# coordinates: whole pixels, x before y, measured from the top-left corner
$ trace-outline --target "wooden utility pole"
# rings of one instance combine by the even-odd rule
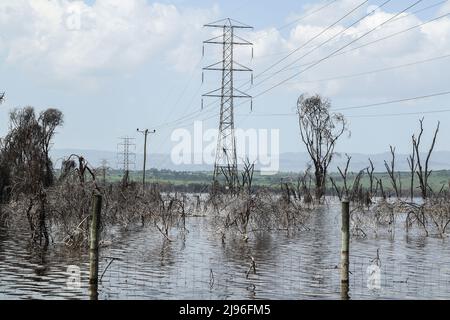
[[[150,129],[140,130],[138,127],[137,131],[143,134],[144,134],[144,152],[143,171],[143,177],[142,179],[143,191],[145,191],[145,185],[146,171],[146,167],[147,149],[147,137],[149,133],[156,133],[156,130],[150,131],[148,130]]]
[[[99,194],[94,194],[93,199],[92,211],[91,216],[90,241],[90,263],[89,261],[90,268],[89,279],[90,289],[90,293],[91,299],[97,300],[98,294],[97,290],[98,282],[99,255],[99,238],[101,218],[102,196]]]

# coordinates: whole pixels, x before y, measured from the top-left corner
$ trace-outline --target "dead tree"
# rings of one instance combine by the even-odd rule
[[[344,169],[337,167],[343,182],[343,187],[339,188],[336,183],[332,177],[330,177],[331,182],[337,193],[340,200],[342,200],[344,196],[352,201],[358,200],[363,201],[364,200],[361,184],[361,178],[363,177],[364,173],[367,169],[360,170],[356,175],[350,188],[348,182],[349,175],[349,172],[348,172],[351,160],[351,156],[346,153],[347,160],[346,165]]]
[[[326,181],[328,168],[334,155],[334,149],[337,141],[347,129],[346,121],[343,115],[338,113],[330,114],[330,109],[331,105],[329,100],[323,98],[319,95],[308,97],[301,95],[298,100],[297,107],[301,137],[314,166],[315,172],[315,197],[318,202],[325,194]]]
[[[344,195],[348,198],[348,192],[349,190],[347,182],[347,176],[351,158],[352,157],[347,154],[346,153],[347,161],[345,167],[343,171],[340,167],[337,167],[339,173],[342,179],[343,183],[343,187],[339,188],[337,184],[334,179],[330,176],[330,180],[333,186],[336,191],[340,201],[342,199]]]
[[[413,145],[413,148],[412,153],[407,159],[410,170],[410,196],[411,202],[413,202],[414,196],[414,184],[415,172],[417,168],[417,165],[415,157],[415,150]]]
[[[418,178],[420,190],[421,190],[421,194],[423,199],[427,199],[429,195],[429,191],[430,187],[429,188],[428,180],[432,172],[429,168],[429,163],[436,141],[437,135],[439,131],[440,126],[440,122],[438,122],[433,138],[432,143],[428,151],[426,158],[425,163],[423,163],[421,158],[420,151],[420,147],[422,136],[424,131],[423,126],[423,122],[424,118],[418,121],[420,122],[420,132],[417,138],[413,134],[412,141],[413,147],[417,163],[416,174]]]
[[[252,186],[254,170],[254,163],[250,163],[249,159],[247,158],[244,162],[243,172],[241,173],[242,179],[239,183],[239,188],[250,194],[252,193]]]
[[[29,216],[30,228],[34,240],[38,238],[41,245],[43,236],[45,239],[45,246],[49,242],[46,221],[46,197],[45,192],[47,188],[53,185],[53,166],[49,154],[52,139],[58,126],[62,125],[63,121],[62,113],[55,109],[49,109],[40,113],[37,118],[32,106],[21,109],[16,109],[10,113],[10,130],[6,136],[2,141],[1,156],[0,158],[2,162],[0,166],[9,179],[11,193],[17,201],[20,197],[29,198],[31,205],[30,209],[26,212]],[[38,208],[34,210],[34,203],[38,203]],[[35,217],[30,217],[33,211]]]
[[[390,146],[391,159],[390,166],[385,160],[384,163],[387,171],[391,181],[391,183],[397,198],[401,198],[401,189],[399,189],[400,177],[400,173],[396,174],[395,169],[395,147]],[[398,178],[398,182],[397,184],[397,180]]]
[[[369,192],[371,196],[374,194],[374,172],[375,170],[374,165],[371,159],[369,157],[369,163],[370,165],[367,169],[366,167],[366,172],[369,178]]]
[[[386,194],[384,190],[382,178],[379,178],[379,179],[375,177],[375,178],[377,182],[377,189],[379,188],[381,195],[381,196],[383,200],[386,200]]]

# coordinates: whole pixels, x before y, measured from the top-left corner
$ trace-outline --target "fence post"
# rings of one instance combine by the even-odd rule
[[[349,219],[350,213],[350,208],[349,201],[346,197],[342,201],[342,215],[341,238],[342,239],[341,246],[341,298],[345,300],[349,298],[348,296],[349,286],[349,257],[350,223]]]
[[[101,216],[102,196],[99,194],[95,194],[93,197],[93,203],[91,215],[90,238],[90,257],[89,261],[90,265],[89,281],[90,287],[90,295],[91,299],[98,299],[98,275],[99,253],[99,240],[100,222]]]

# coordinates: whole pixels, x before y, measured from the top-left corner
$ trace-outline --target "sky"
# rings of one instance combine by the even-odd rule
[[[54,147],[60,149],[72,148],[116,151],[119,136],[137,137],[137,153],[142,149],[142,136],[136,133],[136,128],[156,128],[157,132],[149,139],[149,152],[169,153],[174,144],[170,139],[173,130],[181,128],[193,130],[193,120],[204,120],[204,128],[218,127],[219,103],[207,98],[201,110],[201,94],[220,87],[220,76],[206,71],[202,84],[202,67],[221,60],[220,48],[208,45],[202,58],[202,42],[217,35],[217,30],[202,27],[206,23],[229,17],[252,26],[254,30],[239,30],[237,34],[253,43],[254,57],[248,47],[236,48],[235,60],[254,69],[254,85],[248,86],[249,74],[236,74],[235,85],[254,97],[252,112],[248,102],[236,101],[235,120],[237,128],[280,129],[280,152],[304,152],[295,111],[298,97],[302,94],[319,94],[330,99],[333,109],[347,117],[351,134],[342,138],[337,145],[337,151],[368,154],[386,152],[392,144],[401,153],[410,153],[412,134],[418,131],[419,119],[425,117],[424,143],[428,144],[437,121],[441,124],[436,150],[450,150],[450,94],[441,94],[450,91],[450,1],[424,0],[412,6],[418,0],[346,0],[326,1],[274,0],[214,1],[186,0],[107,0],[85,1],[51,0],[0,0],[0,92],[6,91],[6,100],[0,107],[0,137],[8,131],[8,113],[15,107],[33,106],[39,111],[51,107],[59,108],[64,114],[65,122],[55,138]],[[407,101],[372,106],[368,105],[406,99]],[[439,94],[438,96],[412,100],[407,99]]]

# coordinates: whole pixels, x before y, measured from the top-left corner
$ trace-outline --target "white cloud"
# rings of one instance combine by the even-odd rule
[[[45,70],[47,75],[61,79],[94,78],[105,73],[126,73],[149,61],[161,56],[166,58],[168,62],[177,64],[188,57],[193,51],[189,45],[201,41],[202,37],[199,29],[202,23],[217,16],[217,7],[207,10],[180,10],[176,6],[156,3],[150,4],[145,0],[97,0],[91,6],[82,1],[54,0],[0,1],[0,55],[4,55],[6,63],[13,64],[30,70],[34,70],[41,74]]]
[[[415,65],[410,67],[353,78],[319,82],[315,80],[360,73],[432,58],[450,53],[450,17],[445,17],[419,27],[414,27],[427,21],[414,15],[402,14],[393,21],[386,24],[341,51],[356,50],[329,59],[301,74],[280,87],[280,91],[287,87],[298,92],[316,92],[333,97],[337,95],[351,99],[383,100],[391,98],[439,91],[450,78],[450,63],[446,60],[440,60],[433,63]],[[316,47],[374,9],[367,6],[335,26],[320,37],[297,52],[271,71],[274,72],[284,66],[290,65],[288,71],[281,72],[252,92],[253,94],[280,82],[305,68],[305,64],[320,60],[366,33],[396,14],[380,9],[328,43],[319,48]],[[256,43],[255,48],[256,52],[265,51],[270,55],[275,44],[278,51],[290,52],[302,45],[362,1],[342,1],[339,10],[333,7],[327,8],[327,14],[321,13],[319,19],[312,17],[302,21],[293,27],[285,38],[278,32],[272,32],[272,37],[262,44]],[[450,13],[450,8],[447,2],[438,15]],[[256,66],[256,70],[263,70],[269,62],[263,62]],[[376,41],[385,37],[389,38],[355,50],[359,46]],[[284,55],[270,59],[271,65]],[[413,29],[393,37],[391,35],[409,29]],[[314,10],[324,4],[317,4],[308,10]],[[297,63],[293,61],[303,56]]]

